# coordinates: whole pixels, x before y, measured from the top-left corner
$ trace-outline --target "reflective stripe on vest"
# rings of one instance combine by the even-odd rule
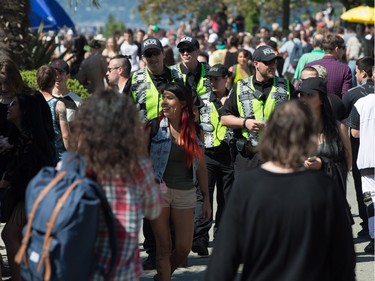
[[[145,67],[144,69],[135,72],[132,78],[132,97],[135,103],[140,115],[141,119],[144,123],[155,118],[159,115],[159,105],[162,99],[162,95],[160,95],[149,74]]]
[[[274,77],[274,82],[270,92],[265,102],[261,100],[256,99],[253,94],[255,90],[253,83],[253,76],[252,76],[245,79],[241,80],[237,83],[237,105],[240,117],[244,118],[247,117],[254,119],[258,121],[267,121],[276,106],[290,99],[290,90],[289,83],[284,78]],[[251,131],[246,129],[242,129],[242,135],[245,139],[250,140],[253,145],[258,145],[259,133]]]
[[[203,99],[208,99],[210,95],[211,91],[211,89],[209,81],[210,80],[205,77],[206,74],[209,70],[209,65],[207,64],[201,63],[201,65],[202,65],[200,78],[197,85],[196,91],[198,95],[199,96]],[[183,80],[185,85],[186,85],[186,80],[187,75],[182,73],[181,70],[180,64],[177,64],[170,67],[170,69],[172,74],[172,78],[174,81],[179,80]]]
[[[216,147],[220,145],[222,141],[228,137],[228,131],[227,127],[223,125],[219,120],[219,114],[213,102],[207,101],[209,100],[203,99],[204,106],[200,110],[200,115],[201,125],[204,132],[205,147],[208,148]]]

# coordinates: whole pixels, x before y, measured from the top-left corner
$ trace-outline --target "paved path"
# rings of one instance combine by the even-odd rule
[[[196,254],[191,252],[188,258],[188,267],[179,269],[172,275],[172,280],[181,281],[198,281],[204,280],[205,269],[208,263],[209,257],[201,258]],[[374,256],[364,253],[364,247],[370,242],[366,241],[359,241],[358,239],[354,239],[355,246],[357,257],[356,273],[357,277],[357,281],[371,281],[375,280],[374,271]],[[353,236],[356,237],[357,233],[361,229],[359,224],[360,220],[358,214],[357,206],[353,181],[351,175],[348,176],[348,191],[347,198],[349,203],[352,207],[352,213],[354,217],[355,223],[353,226]],[[142,276],[141,281],[151,281],[156,272],[154,269],[149,271],[144,271]],[[142,258],[146,257],[144,250],[141,253]],[[143,242],[143,237],[141,232],[140,237],[140,241]],[[212,250],[212,241],[210,247],[210,253]],[[210,237],[212,237],[212,231],[211,229]]]
[[[191,252],[188,259],[188,267],[179,269],[173,274],[172,280],[185,281],[199,281],[204,280],[204,274],[208,261],[209,257],[202,258]],[[357,256],[357,268],[356,266],[357,281],[371,281],[375,280],[374,273],[374,255],[369,255],[364,253],[364,248],[368,243],[368,241],[359,241],[354,239]],[[358,213],[356,203],[354,187],[352,178],[349,175],[348,184],[348,202],[352,207],[352,211],[355,222],[353,229],[354,238],[356,234],[360,229]],[[150,281],[156,272],[153,270],[149,271],[144,271],[142,276],[141,281]],[[6,259],[6,254],[3,242],[0,237],[0,253],[5,261]],[[146,257],[144,250],[141,253],[142,258]],[[143,236],[140,232],[140,241],[143,242]],[[208,251],[212,252],[212,242]],[[1,224],[0,231],[2,230],[3,224]],[[7,280],[9,278],[3,278],[3,280]],[[210,234],[212,238],[212,230]]]

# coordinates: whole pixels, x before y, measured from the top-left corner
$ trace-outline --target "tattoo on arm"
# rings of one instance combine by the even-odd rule
[[[63,122],[67,122],[67,113],[65,105],[60,101],[59,101],[56,108],[57,114],[57,116],[60,122],[63,121]]]

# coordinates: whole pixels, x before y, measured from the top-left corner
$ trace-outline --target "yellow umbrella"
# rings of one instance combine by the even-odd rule
[[[363,6],[359,6],[354,8],[350,9],[342,14],[340,17],[343,20],[350,22],[361,23],[370,24],[374,24],[375,22],[375,10],[373,7]]]

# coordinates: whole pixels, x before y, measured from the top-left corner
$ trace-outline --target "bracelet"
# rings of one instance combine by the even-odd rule
[[[242,127],[245,128],[246,128],[246,121],[251,118],[247,117],[245,117],[243,121]]]

